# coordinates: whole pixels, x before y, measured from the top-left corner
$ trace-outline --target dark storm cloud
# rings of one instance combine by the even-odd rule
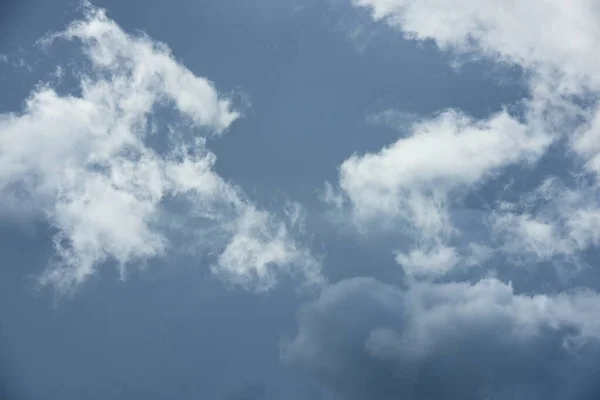
[[[295,338],[282,342],[282,358],[288,364],[305,369],[341,399],[362,400],[411,399],[417,400],[440,399],[501,399],[522,400],[563,399],[592,400],[600,397],[600,369],[594,361],[600,354],[593,322],[598,297],[585,291],[561,294],[553,297],[516,295],[511,286],[493,279],[484,280],[474,284],[419,284],[403,289],[366,278],[356,278],[344,281],[328,288],[319,299],[304,306],[298,314],[298,332]]]

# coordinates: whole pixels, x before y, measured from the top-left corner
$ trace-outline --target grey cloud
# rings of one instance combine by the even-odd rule
[[[594,361],[600,353],[597,328],[593,322],[600,307],[600,297],[594,293],[579,290],[554,296],[515,294],[511,286],[494,279],[486,279],[474,284],[462,283],[440,284],[422,283],[404,289],[385,284],[370,278],[353,278],[327,288],[318,300],[303,306],[298,315],[298,333],[294,338],[284,340],[281,345],[282,359],[288,364],[306,370],[341,399],[363,400],[408,399],[595,399],[600,395],[600,386],[596,378],[600,369]]]

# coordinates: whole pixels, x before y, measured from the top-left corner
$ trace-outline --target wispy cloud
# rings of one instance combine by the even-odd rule
[[[85,3],[83,19],[72,23],[64,31],[46,36],[39,42],[50,50],[58,43],[69,43],[82,55],[74,68],[63,66],[62,72],[71,72],[80,85],[68,94],[59,94],[50,83],[42,83],[32,91],[22,112],[0,115],[0,192],[2,196],[25,199],[43,213],[56,232],[54,239],[56,258],[40,279],[42,285],[50,285],[67,294],[87,280],[105,261],[116,261],[125,275],[128,267],[165,254],[173,245],[170,234],[183,226],[174,227],[176,208],[166,206],[169,201],[182,203],[192,224],[186,224],[192,238],[202,237],[202,229],[211,230],[209,243],[196,243],[197,247],[223,251],[215,261],[214,272],[251,288],[266,289],[275,283],[280,270],[304,271],[309,278],[319,280],[319,264],[309,251],[294,240],[286,222],[258,208],[234,185],[222,179],[213,169],[217,157],[207,148],[207,137],[223,134],[240,115],[228,98],[219,94],[211,81],[195,75],[173,56],[167,46],[144,35],[133,35],[124,31],[101,10]],[[165,145],[154,145],[159,137]]]
[[[409,275],[444,275],[472,259],[472,246],[496,247],[506,254],[530,255],[529,262],[542,261],[559,254],[577,264],[577,254],[588,247],[597,245],[598,204],[597,200],[600,148],[594,144],[598,135],[598,111],[595,101],[600,93],[599,57],[595,55],[600,49],[598,30],[600,10],[594,2],[583,0],[572,2],[529,0],[518,6],[501,1],[483,3],[469,0],[438,1],[390,0],[354,0],[354,6],[369,10],[373,19],[400,31],[410,40],[432,40],[441,50],[476,58],[484,57],[502,64],[519,66],[525,73],[529,96],[513,107],[482,120],[471,119],[459,110],[446,111],[433,118],[416,119],[407,136],[374,153],[352,155],[340,165],[339,183],[327,186],[326,200],[349,213],[360,230],[393,226],[402,231],[412,244],[398,250],[396,259]],[[530,208],[522,206],[526,197],[511,204],[504,202],[487,205],[489,213],[480,217],[480,225],[491,225],[491,231],[474,243],[466,243],[452,216],[454,211],[464,210],[463,201],[470,194],[477,193],[482,184],[502,176],[510,168],[533,167],[552,145],[565,153],[552,155],[571,167],[570,173],[577,181],[560,181],[559,176],[551,179],[554,193],[547,199],[541,194],[551,187],[541,181],[530,184],[527,200]],[[560,185],[567,191],[558,192]]]

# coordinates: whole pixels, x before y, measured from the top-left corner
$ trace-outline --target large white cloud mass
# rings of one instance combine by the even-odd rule
[[[385,119],[401,125],[406,134],[378,151],[350,154],[340,165],[336,182],[327,183],[323,199],[361,234],[384,233],[398,242],[390,253],[404,273],[395,285],[370,278],[350,278],[324,287],[317,299],[305,303],[297,315],[298,332],[280,343],[282,360],[315,376],[332,399],[368,400],[407,399],[594,400],[600,398],[600,280],[597,266],[600,224],[600,3],[593,0],[353,0],[353,5],[412,40],[434,42],[441,51],[460,56],[461,60],[481,59],[519,68],[529,96],[479,120],[451,106],[429,117]],[[66,74],[77,84],[64,91],[48,81],[33,89],[21,112],[0,114],[0,202],[17,213],[39,212],[54,230],[55,255],[39,282],[69,294],[108,263],[116,263],[124,276],[130,268],[178,249],[212,256],[211,271],[228,282],[258,291],[274,287],[281,272],[300,275],[308,284],[323,283],[319,260],[301,240],[303,227],[301,206],[292,204],[282,214],[259,208],[239,188],[215,173],[216,157],[207,146],[242,116],[229,98],[218,93],[213,84],[184,67],[163,43],[125,32],[102,11],[85,4],[85,17],[40,42],[48,50],[67,44],[74,57],[56,71],[59,81]],[[558,274],[537,281],[541,267]],[[558,167],[544,171],[543,161]]]
[[[462,62],[482,59],[521,70],[529,95],[517,104],[506,105],[503,110],[478,120],[457,109],[442,110],[433,116],[399,122],[405,135],[377,152],[351,154],[339,167],[338,181],[326,184],[324,199],[362,234],[383,233],[397,238],[398,246],[393,252],[406,278],[400,287],[364,278],[347,279],[328,287],[317,301],[307,303],[298,314],[298,334],[282,343],[282,359],[313,374],[335,399],[596,399],[600,394],[598,357],[600,348],[600,297],[598,293],[598,246],[600,242],[600,107],[600,4],[596,1],[512,0],[353,0],[353,6],[367,11],[373,19],[401,32],[407,40],[431,41],[444,53],[459,57]],[[546,267],[543,275],[534,272]]]
[[[527,0],[523,1],[501,0],[483,2],[472,0],[352,0],[356,6],[370,8],[374,20],[384,20],[392,26],[400,30],[409,38],[419,40],[433,40],[441,49],[463,52],[473,52],[504,62],[518,64],[546,83],[552,82],[562,91],[573,93],[591,88],[600,90],[600,78],[597,72],[600,61],[598,37],[599,33],[600,6],[595,0],[575,0],[567,2],[559,0]]]
[[[384,222],[404,225],[410,236],[421,244],[420,248],[407,255],[399,254],[398,259],[406,261],[406,272],[412,275],[428,275],[442,273],[458,262],[457,250],[449,246],[450,240],[456,233],[451,218],[450,209],[458,205],[469,191],[491,178],[503,168],[518,163],[534,163],[552,141],[552,134],[537,129],[512,117],[505,112],[495,115],[484,121],[475,121],[456,111],[446,111],[433,119],[415,124],[411,136],[401,139],[378,152],[364,155],[353,155],[340,166],[339,188],[349,205],[352,217],[359,227]]]
[[[63,293],[68,293],[86,280],[106,261],[116,261],[124,275],[127,267],[164,254],[173,246],[171,232],[197,240],[185,245],[190,248],[203,248],[208,252],[223,251],[214,261],[213,271],[231,281],[251,288],[266,289],[275,284],[279,270],[299,272],[315,282],[320,279],[318,261],[293,237],[291,224],[257,208],[233,185],[222,179],[213,169],[217,157],[207,148],[207,138],[224,132],[240,115],[227,97],[219,95],[212,82],[197,76],[176,60],[167,47],[145,36],[126,33],[101,10],[85,4],[85,18],[70,25],[62,32],[45,37],[40,43],[49,51],[67,43],[75,55],[57,70],[60,79],[67,69],[79,85],[65,94],[56,90],[51,83],[40,83],[30,95],[21,113],[0,114],[0,193],[4,199],[13,199],[41,212],[55,230],[56,257],[40,280],[43,285],[51,285]],[[183,227],[190,232],[182,234]]]
[[[550,255],[562,255],[577,265],[579,253],[598,244],[600,206],[597,195],[600,150],[597,97],[600,92],[599,53],[600,6],[595,1],[581,0],[570,2],[531,0],[519,2],[500,0],[489,2],[462,0],[354,0],[353,5],[368,10],[373,18],[401,31],[410,40],[432,40],[440,49],[467,58],[482,58],[523,69],[530,95],[521,102],[482,120],[475,120],[459,110],[444,110],[434,117],[409,124],[408,134],[377,152],[353,155],[341,164],[338,183],[327,186],[327,200],[348,214],[360,231],[383,227],[397,229],[412,242],[412,246],[397,249],[396,258],[408,276],[427,278],[444,275],[492,253],[525,256],[537,255],[543,261]],[[465,232],[456,226],[456,214],[473,212],[464,207],[466,197],[476,195],[483,185],[503,177],[509,169],[519,184],[519,171],[532,170],[543,156],[564,167],[564,176],[551,176],[528,182],[530,192],[518,200],[492,202],[480,218],[488,233],[473,240],[464,238]],[[482,251],[473,253],[473,246]]]

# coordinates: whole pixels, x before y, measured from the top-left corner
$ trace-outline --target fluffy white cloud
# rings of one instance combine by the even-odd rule
[[[45,37],[41,43],[49,48],[59,41],[73,45],[86,57],[72,72],[79,81],[78,93],[60,94],[48,84],[41,84],[30,94],[22,113],[0,114],[0,195],[4,198],[21,198],[43,213],[56,231],[54,239],[57,256],[41,279],[41,284],[54,286],[61,292],[68,292],[89,278],[104,261],[117,261],[124,275],[127,265],[165,254],[170,244],[164,216],[172,212],[164,205],[167,199],[178,199],[188,204],[189,219],[195,222],[189,229],[202,230],[209,222],[214,247],[226,248],[215,265],[236,283],[246,280],[247,276],[258,275],[258,287],[272,286],[277,267],[309,265],[311,279],[318,276],[318,264],[310,252],[294,241],[284,223],[248,202],[238,189],[218,176],[212,168],[217,158],[207,149],[204,134],[221,134],[240,116],[228,99],[220,96],[209,79],[196,76],[173,57],[167,47],[142,35],[135,36],[125,32],[103,12],[86,4],[84,19],[73,23],[63,32]],[[152,145],[160,134],[165,140],[164,149]],[[174,119],[168,116],[172,110],[178,116]]]
[[[558,139],[566,138],[572,151],[560,156],[565,163],[572,163],[571,154],[584,170],[575,170],[574,174],[590,173],[596,177],[575,187],[565,182],[566,193],[555,192],[550,201],[541,193],[548,187],[531,188],[528,197],[529,206],[502,204],[491,213],[492,228],[504,251],[519,255],[530,255],[527,261],[546,260],[557,255],[566,256],[576,263],[577,253],[589,247],[598,245],[599,207],[596,198],[600,168],[599,126],[600,114],[594,104],[600,92],[600,6],[594,1],[529,0],[520,2],[501,0],[486,2],[471,0],[353,0],[354,6],[369,9],[374,20],[383,21],[412,40],[433,40],[441,50],[523,67],[530,90],[530,98],[524,100],[525,115],[517,117],[504,112],[481,121],[472,121],[455,112],[419,122],[413,133],[376,153],[362,156],[353,155],[341,165],[339,183],[341,195],[330,189],[328,199],[341,207],[345,198],[361,228],[376,215],[378,220],[398,225],[398,217],[410,230],[410,237],[417,237],[416,248],[398,252],[397,260],[409,274],[433,275],[446,273],[462,264],[464,250],[454,247],[451,238],[460,236],[452,224],[451,211],[459,208],[465,193],[477,191],[479,184],[499,173],[508,166],[536,160]]]
[[[433,236],[450,229],[444,209],[447,204],[447,196],[454,191],[459,192],[488,178],[501,168],[514,163],[535,161],[545,150],[551,139],[548,135],[530,129],[505,112],[493,116],[485,121],[475,121],[456,111],[448,111],[431,120],[415,125],[411,135],[402,139],[376,153],[352,156],[340,166],[340,187],[347,196],[358,219],[366,219],[378,216],[399,216],[409,221],[427,236]]]
[[[428,264],[428,272],[446,272],[460,261],[454,249],[447,247],[447,243],[456,233],[449,211],[470,191],[508,166],[521,163],[532,164],[543,154],[553,138],[552,134],[535,128],[514,118],[504,111],[483,121],[476,121],[461,113],[451,110],[442,113],[434,119],[420,122],[413,126],[411,134],[384,148],[379,152],[352,156],[343,162],[340,168],[339,181],[340,194],[336,198],[329,186],[325,199],[343,206],[343,198],[347,201],[352,216],[359,227],[367,226],[374,222],[379,226],[387,224],[401,224],[409,235],[423,246],[407,256],[400,255],[397,259],[414,274],[416,266]]]
[[[600,43],[598,39],[600,32],[600,5],[594,0],[575,0],[567,2],[559,0],[527,0],[523,1],[501,0],[483,2],[474,0],[354,0],[354,5],[371,9],[373,17],[378,20],[386,20],[388,24],[403,31],[407,37],[419,40],[431,39],[442,49],[479,54],[522,66],[546,82],[551,82],[562,91],[574,93],[589,87],[600,89],[600,76],[597,72],[600,64]]]

